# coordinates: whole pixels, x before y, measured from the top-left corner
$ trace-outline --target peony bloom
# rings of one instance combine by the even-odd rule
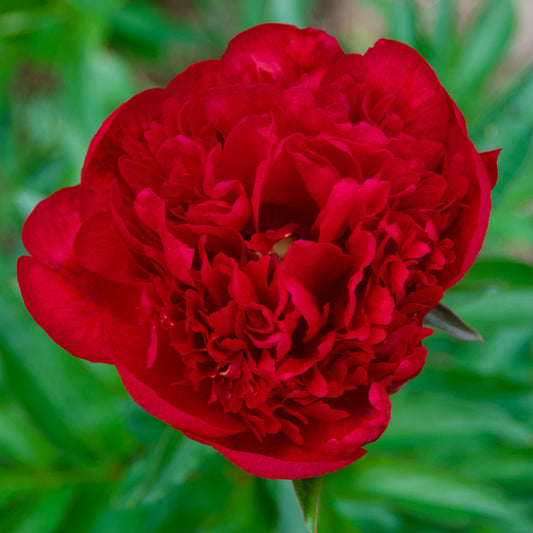
[[[37,206],[23,228],[23,241],[30,255],[19,258],[18,277],[24,302],[34,318],[55,341],[76,357],[115,365],[128,392],[143,409],[198,441],[212,446],[239,467],[257,476],[290,479],[315,476],[344,467],[364,454],[362,446],[379,438],[390,418],[389,395],[421,371],[427,353],[421,341],[432,332],[421,323],[443,294],[468,271],[481,247],[489,219],[491,189],[496,179],[496,151],[479,154],[468,138],[464,118],[421,55],[402,43],[382,39],[363,55],[344,54],[335,39],[321,31],[267,23],[235,36],[221,59],[197,63],[171,81],[166,89],[145,90],[122,105],[105,121],[90,144],[79,185],[56,192]]]

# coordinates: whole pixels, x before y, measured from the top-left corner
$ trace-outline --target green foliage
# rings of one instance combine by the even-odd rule
[[[293,484],[303,515],[305,525],[311,533],[317,533],[320,497],[322,482],[322,476],[303,479],[299,479],[293,480]]]
[[[466,341],[471,341],[484,342],[480,333],[468,325],[450,309],[441,303],[439,303],[426,317],[424,321],[424,325],[446,333],[455,338]]]
[[[211,449],[191,441],[146,414],[128,398],[113,368],[78,361],[59,349],[34,323],[22,305],[15,278],[15,260],[23,252],[19,234],[24,220],[38,200],[62,186],[77,183],[87,145],[101,122],[116,106],[143,88],[164,84],[193,61],[219,56],[229,38],[245,27],[274,19],[303,26],[320,24],[314,17],[328,10],[328,2],[258,0],[163,2],[143,0],[5,0],[0,7],[0,246],[0,532],[245,532],[296,533],[306,531],[291,482],[259,480],[240,471]],[[435,18],[427,25],[415,0],[367,0],[389,29],[387,35],[413,45],[428,59],[465,114],[474,143],[482,150],[504,147],[499,161],[500,179],[494,193],[494,213],[481,257],[462,282],[447,294],[444,303],[483,335],[486,344],[464,343],[437,333],[428,340],[428,361],[423,373],[394,396],[391,426],[363,459],[336,473],[324,477],[319,519],[319,532],[521,533],[532,530],[531,406],[533,321],[533,161],[531,156],[533,65],[524,61],[511,69],[506,65],[515,34],[518,4],[509,0],[485,0],[465,25],[457,24],[458,0],[433,2]]]

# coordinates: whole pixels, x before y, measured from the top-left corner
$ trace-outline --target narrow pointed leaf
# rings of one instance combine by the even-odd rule
[[[467,98],[469,93],[482,82],[484,78],[494,70],[504,54],[509,44],[514,24],[513,5],[509,0],[488,0],[483,4],[482,9],[472,27],[467,33],[464,41],[461,46],[461,53],[458,59],[457,73],[454,87],[461,96]]]
[[[295,492],[302,510],[305,525],[311,533],[317,533],[319,502],[320,494],[322,483],[322,476],[312,478],[292,480]]]
[[[479,332],[467,324],[450,309],[444,305],[439,303],[425,318],[424,325],[437,329],[453,337],[461,340],[470,341],[484,342],[483,338]]]

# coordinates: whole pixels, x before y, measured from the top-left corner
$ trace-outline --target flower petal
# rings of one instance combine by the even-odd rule
[[[48,267],[31,257],[24,256],[19,259],[17,266],[17,276],[24,302],[28,310],[37,323],[47,332],[54,341],[74,356],[94,362],[110,362],[103,350],[103,343],[108,331],[113,328],[122,320],[131,320],[139,295],[138,290],[125,286],[120,286],[96,279],[89,275],[79,267],[71,265],[67,271],[61,272]]]
[[[362,77],[370,86],[376,100],[381,96],[394,95],[390,108],[404,121],[403,131],[417,138],[422,138],[434,141],[443,141],[446,135],[448,119],[448,111],[446,99],[446,94],[435,73],[419,53],[412,48],[402,43],[396,41],[381,39],[375,45],[364,54],[362,64],[364,73]]]
[[[480,153],[482,160],[488,174],[492,190],[495,187],[498,177],[497,159],[502,149],[496,149],[498,150],[487,151],[489,152]]]
[[[235,465],[253,475],[269,479],[300,479],[314,477],[333,472],[350,464],[364,455],[367,451],[360,449],[342,458],[325,457],[318,457],[314,460],[306,460],[297,453],[298,446],[292,443],[287,447],[285,455],[289,458],[279,458],[266,455],[264,449],[254,452],[240,451],[215,444],[210,444]],[[293,459],[289,453],[293,451]]]
[[[161,117],[161,107],[166,92],[162,89],[150,89],[136,95],[122,105],[106,120],[97,133],[92,142],[84,163],[81,176],[80,203],[80,220],[85,221],[97,212],[109,210],[109,189],[112,179],[120,176],[119,163],[120,157],[126,153],[123,147],[124,138],[143,139],[144,133],[153,121]]]
[[[311,28],[300,30],[294,26],[279,24],[263,24],[243,32],[231,40],[226,51],[222,57],[221,61],[250,74],[254,81],[274,82],[282,86],[288,86],[298,83],[305,75],[308,79],[307,83],[314,85],[318,84],[327,66],[337,57],[343,54],[341,49],[336,40],[325,32]]]
[[[26,306],[37,323],[61,346],[75,356],[95,362],[109,362],[102,348],[106,330],[118,322],[135,320],[135,310],[139,296],[138,289],[108,282],[85,271],[78,263],[73,252],[74,239],[80,224],[78,212],[79,186],[62,189],[38,204],[26,222],[23,231],[24,244],[33,257],[22,256],[17,265],[19,286]]]
[[[158,342],[158,355],[154,358],[150,353],[152,366],[147,368],[147,355],[151,347],[151,332],[149,327],[141,327],[129,325],[121,325],[113,330],[107,338],[106,352],[117,368],[124,385],[135,402],[150,414],[181,431],[191,434],[198,440],[203,438],[212,439],[238,434],[245,429],[244,425],[231,416],[224,414],[218,404],[209,404],[200,391],[196,392],[189,386],[182,386],[173,382],[173,378],[179,379],[180,367],[179,356],[165,342]]]
[[[55,269],[61,269],[70,258],[72,254],[74,240],[80,225],[79,216],[79,185],[59,190],[38,204],[25,222],[22,232],[22,239],[25,247],[34,258]]]
[[[122,283],[140,283],[146,276],[142,269],[132,260],[127,249],[123,244],[112,224],[111,216],[107,213],[97,213],[83,224],[77,233],[74,243],[74,251],[77,259],[82,267],[87,270],[98,274],[111,281]]]

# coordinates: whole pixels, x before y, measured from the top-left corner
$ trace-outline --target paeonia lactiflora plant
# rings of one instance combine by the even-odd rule
[[[319,30],[266,23],[234,37],[221,59],[195,63],[163,89],[146,90],[126,102],[105,120],[89,147],[79,186],[62,189],[38,204],[24,226],[23,241],[30,255],[19,258],[18,277],[24,301],[31,314],[56,342],[76,357],[115,365],[129,394],[142,408],[195,440],[215,448],[237,466],[259,477],[292,479],[312,477],[345,467],[363,455],[362,446],[379,438],[390,418],[389,395],[421,371],[427,353],[421,342],[431,333],[422,320],[471,266],[482,245],[490,212],[490,192],[497,178],[496,151],[478,154],[468,136],[464,118],[429,66],[415,50],[396,41],[380,40],[363,55],[344,53],[334,38]]]

